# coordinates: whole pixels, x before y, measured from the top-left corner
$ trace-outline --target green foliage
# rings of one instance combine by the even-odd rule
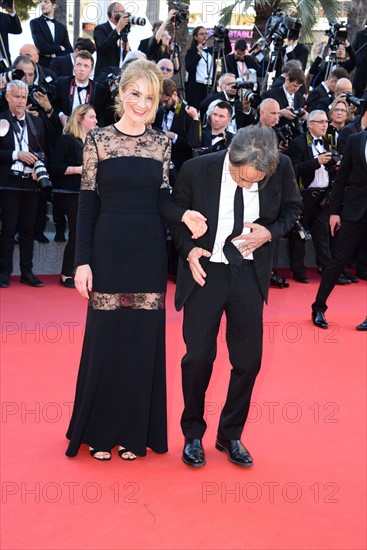
[[[15,3],[15,7],[17,14],[19,17],[21,21],[26,21],[29,17],[29,10],[38,6],[39,3],[38,0],[16,0]]]

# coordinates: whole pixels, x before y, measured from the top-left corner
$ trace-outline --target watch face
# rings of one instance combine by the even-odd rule
[[[0,137],[3,137],[8,133],[10,126],[9,122],[5,119],[0,119]]]

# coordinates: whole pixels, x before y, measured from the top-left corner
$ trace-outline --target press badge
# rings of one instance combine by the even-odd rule
[[[25,174],[24,173],[24,165],[21,161],[17,161],[13,163],[11,167],[11,172],[12,170],[13,175],[17,176]]]

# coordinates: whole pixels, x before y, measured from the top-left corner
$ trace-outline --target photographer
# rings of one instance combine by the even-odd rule
[[[307,114],[302,110],[305,104],[305,100],[301,93],[298,91],[305,82],[305,78],[303,70],[297,68],[293,68],[286,74],[284,85],[281,87],[268,90],[262,97],[263,99],[270,98],[274,99],[280,104],[280,119],[277,127],[281,127],[289,123],[291,123],[294,136],[304,132],[301,123],[301,122],[307,118]]]
[[[188,79],[185,86],[186,92],[186,98],[189,104],[199,109],[201,101],[205,99],[208,94],[208,87],[212,86],[214,82],[217,68],[214,61],[214,55],[213,47],[208,48],[206,45],[208,38],[207,30],[202,26],[198,26],[193,31],[191,44],[186,53],[185,61],[186,69],[188,73]],[[231,45],[228,37],[228,33],[223,32],[223,38],[214,39],[219,43],[223,40],[224,48],[223,54],[229,54],[231,50]]]
[[[201,154],[223,150],[228,148],[234,136],[228,129],[232,116],[232,107],[227,101],[215,100],[209,106],[207,112],[207,124],[203,128],[202,132],[201,147],[202,151],[197,152]]]
[[[9,43],[8,34],[22,34],[22,29],[20,21],[18,15],[16,14],[14,2],[4,3],[3,1],[2,6],[9,13],[5,14],[0,12],[0,71],[5,69],[11,65],[11,58],[9,48]]]
[[[36,47],[32,44],[24,44],[19,51],[19,55],[25,55],[31,59],[34,62],[36,70],[33,84],[38,85],[42,84],[46,82],[50,84],[56,81],[57,75],[50,69],[43,67],[39,64],[39,53]]]
[[[308,116],[307,122],[308,132],[299,136],[289,143],[288,155],[291,159],[302,195],[303,203],[302,226],[311,233],[313,242],[317,257],[318,264],[322,270],[331,262],[329,227],[329,216],[328,195],[333,178],[336,172],[334,158],[336,153],[331,150],[331,144],[325,137],[328,126],[328,118],[323,110],[314,110]],[[301,238],[297,232],[292,232],[289,239],[291,268],[293,273],[293,279],[301,283],[309,283],[306,275],[304,262],[305,252],[305,240]],[[340,279],[339,283],[344,284],[351,283],[348,279]]]
[[[325,98],[330,98],[332,103],[335,97],[335,88],[337,81],[341,78],[348,77],[348,73],[342,68],[340,67],[331,72],[327,80],[323,81],[310,92],[307,98],[306,105],[307,110],[309,113],[313,110],[317,109],[319,101]]]
[[[323,59],[320,55],[316,57],[309,70],[308,78],[312,83],[312,87],[314,88],[324,81],[327,74],[340,67],[344,68],[349,73],[353,70],[356,65],[357,58],[354,50],[347,40],[339,43],[335,52],[335,58],[333,52],[331,49],[329,59],[326,61],[326,55],[330,48],[329,43],[327,45],[324,50],[323,54],[325,61]]]
[[[246,55],[247,45],[246,41],[244,39],[240,39],[236,41],[234,48],[234,53],[225,56],[225,61],[222,65],[222,73],[230,73],[234,74],[236,78],[244,77],[249,75],[248,69],[254,69],[258,77],[262,77],[262,67],[260,66],[252,55]]]
[[[170,10],[166,19],[155,32],[149,41],[148,46],[147,59],[158,63],[159,60],[164,59],[171,59],[173,63],[175,72],[179,71],[179,61],[178,52],[176,48],[172,51],[172,60],[171,57],[171,49],[170,45],[171,41],[171,37],[166,27],[168,26],[171,21],[176,15],[178,11],[174,9]]]
[[[48,180],[41,177],[40,171],[45,172],[44,164],[39,161],[45,146],[45,139],[43,123],[40,119],[26,113],[26,106],[28,102],[28,87],[25,82],[17,80],[7,83],[6,96],[9,108],[2,116],[1,124],[2,132],[0,139],[0,162],[2,169],[2,177],[0,181],[0,205],[2,225],[0,239],[0,288],[5,288],[9,286],[13,265],[14,238],[18,227],[19,233],[21,282],[34,287],[40,287],[45,285],[32,273],[33,242],[35,221],[37,216],[40,188],[50,184]]]
[[[108,6],[107,14],[108,16],[108,21],[95,27],[93,36],[96,45],[97,57],[95,72],[95,79],[106,66],[121,67],[123,61],[130,48],[128,42],[128,38],[127,33],[123,31],[128,23],[128,15],[125,11],[124,7],[118,2],[114,2]]]

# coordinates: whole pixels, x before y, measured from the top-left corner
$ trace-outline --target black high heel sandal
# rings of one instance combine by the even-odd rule
[[[127,449],[121,446],[122,448],[118,450],[118,454],[122,460],[127,461],[132,461],[136,459],[137,457],[136,455]],[[125,458],[122,456],[127,453],[130,453],[134,455],[133,457],[129,456]]]
[[[111,460],[112,456],[111,451],[104,451],[93,449],[90,448],[89,451],[91,456],[95,459],[99,461],[107,461]],[[96,456],[95,455],[99,453],[109,453],[110,456],[108,458],[104,457],[103,458],[99,458]]]

